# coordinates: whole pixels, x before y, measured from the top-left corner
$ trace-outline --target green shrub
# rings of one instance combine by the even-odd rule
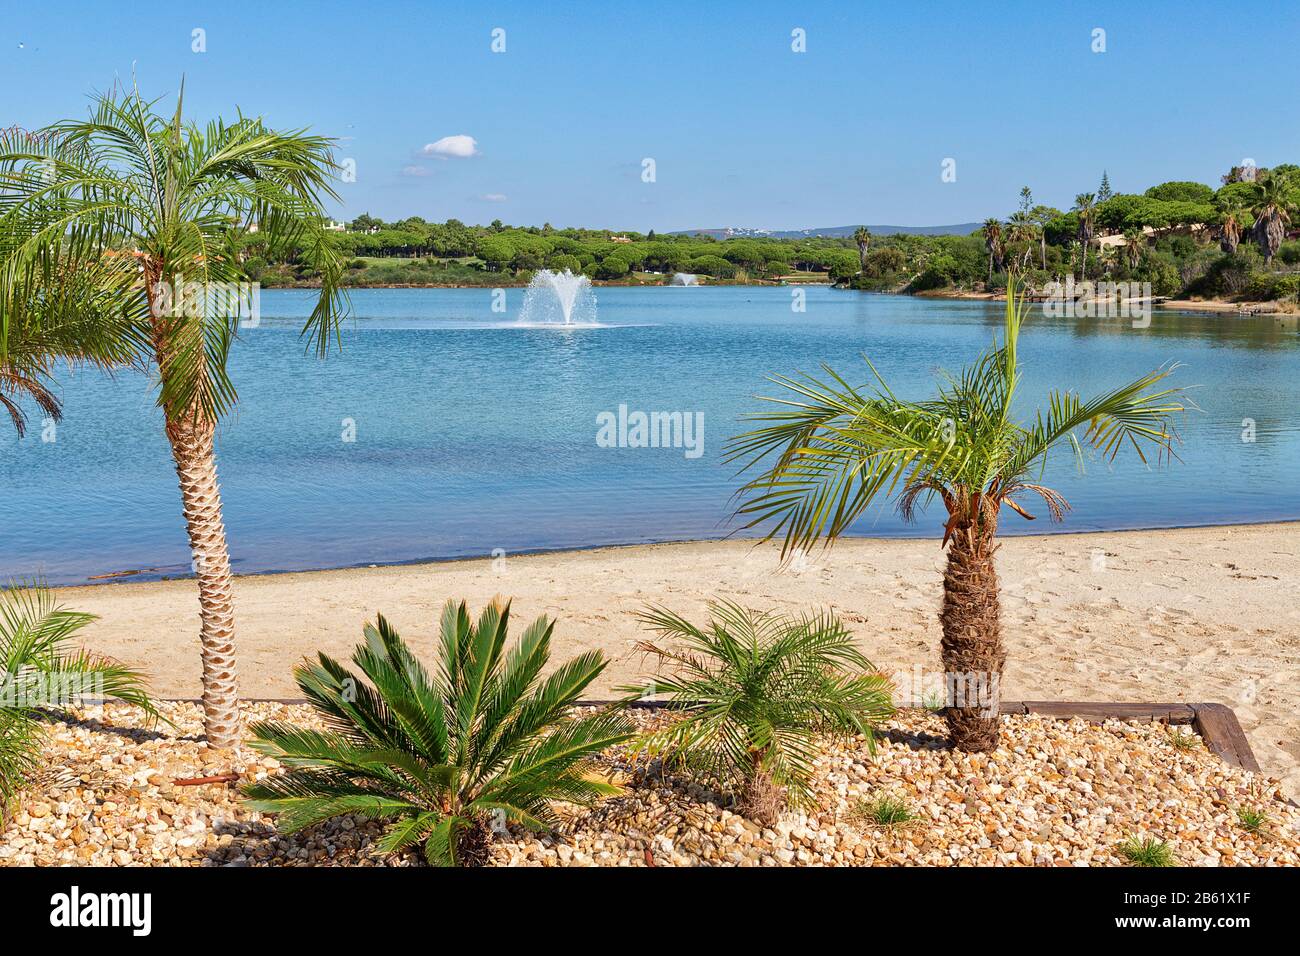
[[[643,687],[620,688],[636,695],[648,689],[665,694],[685,711],[681,720],[639,739],[634,750],[681,760],[686,766],[738,785],[740,809],[762,823],[773,823],[783,803],[809,806],[813,801],[811,780],[817,733],[864,735],[872,748],[874,725],[893,713],[890,684],[856,648],[851,635],[839,620],[829,613],[795,617],[762,614],[725,602],[710,606],[710,622],[703,630],[667,610],[652,609],[641,616],[652,629],[681,643],[668,649],[646,641],[639,648],[657,657],[664,669]]]
[[[139,673],[112,660],[71,647],[79,631],[95,619],[94,615],[67,610],[56,604],[48,588],[16,588],[0,591],[0,818],[41,762],[40,748],[44,737],[39,715],[42,708],[72,704],[80,694],[116,698],[140,707],[153,718],[158,712],[146,692],[144,679]]]
[[[243,790],[253,808],[278,814],[277,826],[289,833],[337,816],[357,813],[389,822],[377,849],[391,854],[423,843],[425,859],[437,865],[474,864],[487,860],[491,817],[543,830],[553,825],[552,800],[586,803],[618,791],[611,785],[585,778],[592,756],[631,737],[631,724],[618,712],[602,712],[576,719],[565,714],[607,663],[598,651],[581,654],[543,680],[554,622],[540,617],[506,653],[509,605],[490,604],[474,624],[464,603],[448,602],[442,610],[436,669],[428,673],[383,616],[367,627],[351,659],[368,683],[325,654],[294,669],[295,681],[332,729],[323,733],[265,721],[254,726],[252,746],[292,769]]]
[[[1118,846],[1118,851],[1132,866],[1143,867],[1171,867],[1177,863],[1172,850],[1168,843],[1149,836],[1144,838],[1131,837]]]
[[[913,821],[915,817],[902,799],[883,795],[872,800],[861,800],[856,807],[854,815],[865,822],[882,827],[896,827]]]

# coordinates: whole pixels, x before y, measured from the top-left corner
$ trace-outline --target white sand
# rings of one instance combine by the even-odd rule
[[[297,697],[289,667],[317,649],[345,657],[358,639],[362,622],[382,610],[421,654],[429,651],[439,608],[446,597],[467,598],[476,609],[498,592],[514,598],[514,619],[521,624],[544,612],[557,617],[554,662],[587,648],[602,648],[612,661],[592,696],[607,696],[614,685],[637,680],[644,664],[633,644],[646,636],[634,614],[652,601],[699,620],[709,597],[726,597],[762,609],[834,608],[850,624],[872,661],[887,672],[938,667],[941,550],[937,541],[854,539],[809,559],[805,569],[778,570],[775,548],[739,541],[640,546],[506,558],[498,569],[489,559],[408,566],[240,577],[236,589],[241,691],[249,697]],[[1012,699],[1223,702],[1235,709],[1263,768],[1300,794],[1300,605],[1293,590],[1300,579],[1300,523],[1217,528],[1005,538],[999,556],[1008,662],[1003,697]],[[191,580],[69,588],[60,593],[67,605],[101,615],[88,632],[88,645],[146,670],[161,697],[197,697],[200,675],[196,586]]]

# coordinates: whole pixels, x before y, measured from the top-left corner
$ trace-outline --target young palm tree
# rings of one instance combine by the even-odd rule
[[[988,282],[991,284],[995,261],[1000,264],[1002,257],[1002,229],[1000,221],[995,218],[988,218],[983,225],[983,233],[989,258],[988,273]]]
[[[621,713],[606,711],[575,719],[565,714],[607,664],[599,652],[585,652],[543,679],[554,622],[540,617],[506,653],[509,607],[493,601],[474,624],[464,603],[447,602],[441,615],[437,668],[428,673],[381,614],[351,657],[369,684],[327,655],[294,669],[299,688],[332,729],[322,733],[269,722],[254,725],[252,747],[281,761],[290,771],[244,788],[253,808],[278,814],[278,826],[289,833],[337,816],[358,813],[391,822],[377,848],[390,854],[423,843],[426,859],[434,865],[479,864],[487,859],[491,817],[545,830],[555,822],[551,801],[584,803],[619,792],[615,786],[588,777],[591,757],[631,738],[631,725]]]
[[[771,524],[767,538],[783,534],[783,555],[841,536],[874,500],[895,496],[904,518],[912,519],[919,505],[940,499],[946,512],[942,545],[948,549],[941,617],[943,666],[949,679],[975,685],[992,700],[952,700],[946,712],[953,744],[962,750],[989,750],[997,747],[997,692],[1005,658],[1000,629],[998,581],[994,561],[998,525],[1003,506],[1032,519],[1020,500],[1038,495],[1053,518],[1060,521],[1068,505],[1059,493],[1036,482],[1052,450],[1069,446],[1082,467],[1084,443],[1112,458],[1127,444],[1146,461],[1146,449],[1172,453],[1171,415],[1182,410],[1178,389],[1157,388],[1173,369],[1166,366],[1086,401],[1069,391],[1052,391],[1046,409],[1023,421],[1012,414],[1020,379],[1016,350],[1025,304],[1017,301],[1014,280],[1009,283],[1004,337],[957,377],[948,377],[933,400],[909,401],[896,396],[867,361],[876,381],[874,388],[852,386],[828,367],[829,380],[774,378],[794,395],[770,399],[778,409],[751,416],[768,424],[730,440],[730,458],[763,470],[742,487],[739,514],[750,519],[745,528]]]
[[[1082,249],[1080,274],[1081,278],[1087,278],[1087,256],[1094,233],[1095,201],[1095,195],[1086,193],[1075,196],[1075,209],[1079,214],[1078,234]]]
[[[245,277],[236,244],[241,231],[256,224],[272,255],[295,252],[320,271],[321,294],[304,328],[322,355],[336,336],[343,305],[338,287],[343,263],[327,239],[321,207],[335,169],[328,140],[300,132],[275,132],[253,117],[199,126],[183,120],[181,96],[171,119],[163,118],[138,93],[115,91],[97,99],[88,121],[65,121],[44,129],[35,143],[0,153],[0,234],[5,258],[0,263],[0,310],[19,312],[25,303],[50,302],[61,270],[94,278],[94,291],[30,313],[45,326],[97,326],[136,367],[156,369],[166,432],[176,467],[199,592],[206,734],[213,746],[232,747],[240,738],[231,575],[214,454],[215,425],[237,398],[225,364],[244,306],[234,294]]]
[[[865,736],[871,747],[875,725],[893,713],[889,681],[857,650],[847,629],[831,614],[791,617],[762,614],[725,602],[711,606],[711,621],[705,630],[666,610],[653,609],[642,619],[662,634],[681,641],[681,647],[664,648],[647,641],[639,646],[669,668],[645,685],[681,704],[685,717],[639,740],[636,750],[678,758],[724,780],[737,780],[741,811],[767,826],[774,823],[783,802],[806,806],[812,802],[811,780],[817,732]],[[636,695],[646,688],[623,686],[622,690]]]
[[[865,270],[866,258],[872,235],[866,226],[859,226],[853,234],[853,238],[859,250],[860,268]]]
[[[43,734],[38,712],[44,707],[64,706],[84,696],[95,698],[113,697],[140,707],[152,717],[158,714],[146,691],[142,675],[111,660],[71,647],[79,631],[96,618],[89,614],[67,610],[56,604],[48,588],[37,587],[0,590],[0,818],[39,764]]]
[[[1265,177],[1257,186],[1258,196],[1251,210],[1255,220],[1254,230],[1256,241],[1265,260],[1265,267],[1270,266],[1285,236],[1285,225],[1291,222],[1290,182],[1288,176],[1272,174]]]

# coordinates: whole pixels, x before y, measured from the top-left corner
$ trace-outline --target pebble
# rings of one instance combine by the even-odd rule
[[[737,814],[721,783],[678,777],[654,763],[633,763],[620,748],[603,754],[598,769],[624,789],[592,808],[559,806],[559,831],[543,836],[514,827],[491,845],[492,864],[507,866],[736,866],[1009,865],[1042,866],[1126,865],[1116,846],[1132,835],[1167,840],[1182,865],[1300,865],[1300,809],[1286,802],[1279,780],[1227,766],[1202,747],[1182,752],[1170,747],[1162,725],[1110,721],[1100,724],[1025,716],[1003,718],[1001,750],[991,755],[964,755],[942,747],[943,721],[925,712],[903,711],[890,721],[872,756],[863,740],[829,741],[814,766],[815,806],[787,812],[773,827],[762,827]],[[177,726],[145,726],[136,710],[116,703],[80,711],[47,725],[49,768],[22,797],[0,833],[0,865],[347,866],[421,866],[418,852],[385,859],[372,849],[383,828],[362,817],[341,817],[291,837],[277,833],[270,817],[248,810],[230,784],[175,787],[175,779],[233,771],[247,781],[282,772],[277,761],[243,750],[228,754],[209,750],[201,740],[202,716],[196,704],[163,703],[163,711]],[[257,702],[245,704],[245,720],[275,720],[320,729],[323,723],[308,707]],[[883,827],[866,822],[860,806],[882,794],[904,801],[915,818],[903,826]],[[1267,834],[1250,834],[1236,822],[1239,807],[1262,810],[1271,820]],[[641,725],[667,719],[663,715],[632,712]]]

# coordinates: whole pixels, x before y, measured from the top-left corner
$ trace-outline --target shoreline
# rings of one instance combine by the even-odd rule
[[[902,291],[856,290],[831,281],[781,280],[710,280],[696,283],[695,288],[720,287],[773,287],[808,286],[838,288],[870,294],[881,294],[924,298],[1001,303],[1006,301],[1005,292],[980,292],[961,290],[928,290],[912,293]],[[1297,316],[1300,312],[1300,306],[1288,307],[1276,300],[1248,301],[1177,299],[1164,299],[1152,302],[1152,307],[1182,313]],[[528,282],[510,281],[490,284],[421,283],[417,284],[384,284],[345,286],[344,291],[386,290],[455,289],[478,290],[497,288],[528,288]],[[681,288],[666,283],[632,282],[592,279],[592,287],[609,288]],[[319,283],[300,283],[296,284],[262,286],[262,291],[319,290]]]
[[[591,648],[603,650],[611,662],[589,696],[606,697],[615,686],[643,679],[646,666],[635,646],[647,636],[637,616],[647,605],[664,605],[694,621],[704,620],[707,600],[726,599],[785,614],[824,607],[840,615],[868,657],[889,675],[938,671],[943,555],[936,539],[852,538],[795,566],[780,566],[777,547],[748,539],[639,545],[429,563],[242,576],[234,581],[240,690],[247,699],[296,698],[291,665],[318,651],[345,658],[358,641],[363,623],[382,611],[423,657],[432,649],[439,608],[450,597],[479,608],[498,593],[514,600],[515,633],[541,613],[556,618],[553,659],[559,663]],[[1181,529],[1007,536],[999,548],[1004,640],[1010,655],[1001,693],[1008,699],[1221,702],[1235,709],[1264,771],[1282,778],[1291,794],[1300,794],[1300,614],[1279,584],[1300,576],[1300,522]],[[86,647],[145,670],[158,697],[193,698],[199,693],[198,603],[192,579],[61,587],[59,603],[100,616],[85,632]]]
[[[489,559],[481,554],[466,555],[433,555],[394,560],[368,560],[347,564],[305,568],[274,568],[232,573],[235,578],[285,575],[461,563]],[[597,550],[617,550],[683,544],[699,545],[744,542],[756,548],[762,544],[760,536],[737,536],[685,538],[552,548],[542,547],[509,551],[510,557],[531,557],[582,553]],[[1163,526],[1159,525],[1080,530],[1001,532],[1001,539],[1020,537],[1049,537],[1225,528],[1300,524],[1300,517],[1235,522]],[[45,585],[55,591],[76,588],[110,586],[133,583],[157,583],[194,580],[194,574],[153,574],[156,568],[141,568],[99,573],[77,582]],[[845,535],[844,541],[929,541],[935,536],[919,533],[915,535]]]

